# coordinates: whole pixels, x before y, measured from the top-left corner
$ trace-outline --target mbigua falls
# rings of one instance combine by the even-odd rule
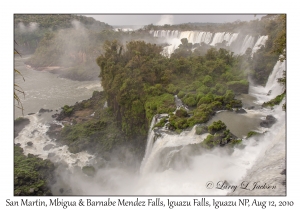
[[[286,19],[285,15],[264,15],[257,19],[252,15],[250,20],[223,23],[195,22],[177,24],[173,23],[144,25],[137,28],[129,26],[113,26],[83,15],[53,15],[15,14],[14,19],[15,56],[14,60],[15,76],[14,153],[14,196],[75,195],[273,195],[286,195]]]

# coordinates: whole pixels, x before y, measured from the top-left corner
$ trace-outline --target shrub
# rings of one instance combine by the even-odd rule
[[[178,95],[176,95],[180,98],[182,98],[186,95],[185,94],[183,91],[179,91]]]
[[[175,111],[177,112],[174,114],[178,117],[187,117],[188,115],[187,111],[185,109],[181,108]]]
[[[183,101],[186,105],[190,106],[194,106],[198,103],[197,102],[194,96],[192,95],[189,96],[183,99]]]
[[[249,82],[246,80],[242,80],[238,81],[233,81],[227,82],[228,88],[232,90],[236,93],[239,94],[243,93],[247,94],[249,89]]]
[[[169,84],[166,89],[168,93],[173,94],[177,94],[178,93],[178,89],[175,85],[171,84]]]
[[[67,105],[66,104],[63,108],[63,113],[64,111],[65,115],[70,116],[73,110],[73,107],[71,107]]]
[[[220,120],[218,121],[214,121],[209,127],[208,125],[208,129],[209,133],[214,134],[219,131],[226,129],[227,125],[226,127],[225,123]]]

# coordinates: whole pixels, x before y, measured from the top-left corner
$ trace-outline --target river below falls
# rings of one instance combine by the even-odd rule
[[[99,78],[97,78],[93,81],[75,81],[63,78],[58,77],[58,75],[54,74],[44,71],[37,71],[25,65],[24,62],[30,57],[28,56],[20,58],[15,58],[14,67],[16,69],[23,75],[15,74],[15,83],[22,88],[25,93],[25,98],[22,94],[18,94],[23,106],[24,110],[23,114],[26,115],[30,113],[34,113],[38,112],[41,108],[53,110],[57,110],[65,105],[74,105],[78,101],[87,99],[92,96],[93,91],[101,91],[102,87]],[[15,107],[14,112],[14,117],[15,119],[22,116],[22,111]],[[23,77],[25,80],[24,82]]]

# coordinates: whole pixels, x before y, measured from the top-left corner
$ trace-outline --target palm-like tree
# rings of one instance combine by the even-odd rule
[[[14,84],[14,100],[18,101],[16,102],[18,103],[14,105],[18,108],[21,109],[23,115],[23,106],[19,96],[19,94],[22,94],[25,98],[25,94],[21,87],[15,83]],[[25,80],[22,74],[16,69],[14,69],[14,73],[19,75],[22,76],[23,80],[25,81]],[[22,55],[15,49],[14,50],[14,54],[16,54],[20,56]]]

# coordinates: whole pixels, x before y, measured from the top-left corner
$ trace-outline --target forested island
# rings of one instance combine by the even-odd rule
[[[155,26],[151,24],[133,32],[114,31],[111,26],[87,17],[75,15],[15,15],[15,46],[20,53],[34,54],[25,62],[34,69],[50,71],[63,77],[75,80],[91,80],[100,77],[103,91],[95,91],[90,99],[79,102],[72,106],[66,105],[61,108],[60,112],[52,116],[62,124],[51,123],[47,135],[61,145],[67,145],[71,154],[86,151],[104,160],[100,165],[83,167],[82,172],[92,177],[97,169],[109,166],[112,158],[116,159],[125,166],[125,153],[120,152],[118,148],[126,147],[140,163],[144,158],[149,128],[156,131],[156,136],[160,135],[159,129],[163,127],[171,134],[176,135],[191,129],[197,124],[195,135],[208,134],[202,142],[191,145],[194,155],[218,147],[226,149],[231,152],[233,147],[239,147],[243,140],[232,133],[223,121],[217,121],[209,125],[205,125],[219,110],[240,113],[251,107],[245,107],[238,96],[249,93],[249,78],[257,85],[265,86],[269,76],[278,59],[286,60],[286,15],[270,15],[256,21],[219,24],[190,24]],[[234,54],[224,42],[214,47],[208,45],[189,43],[187,38],[181,39],[181,43],[169,57],[163,54],[164,47],[168,45],[163,38],[153,36],[150,32],[156,30],[197,30],[215,32],[225,31],[234,33],[240,31],[254,36],[263,35],[269,36],[267,40],[253,55],[250,48],[243,54]],[[31,155],[24,159],[20,146],[15,144],[15,195],[51,195],[48,187],[55,182],[53,170],[58,165]],[[281,103],[285,96],[285,88],[281,94],[264,103],[263,107],[271,108]],[[22,128],[26,126],[26,118],[20,118],[15,121],[15,127],[22,123]],[[269,116],[264,125],[270,126],[277,121]],[[285,72],[278,82],[285,86],[286,80]],[[250,129],[247,138],[259,134]],[[152,128],[151,123],[154,118],[159,118]],[[38,173],[30,173],[33,169]],[[281,108],[286,109],[286,104]],[[30,184],[25,180],[30,179]]]

